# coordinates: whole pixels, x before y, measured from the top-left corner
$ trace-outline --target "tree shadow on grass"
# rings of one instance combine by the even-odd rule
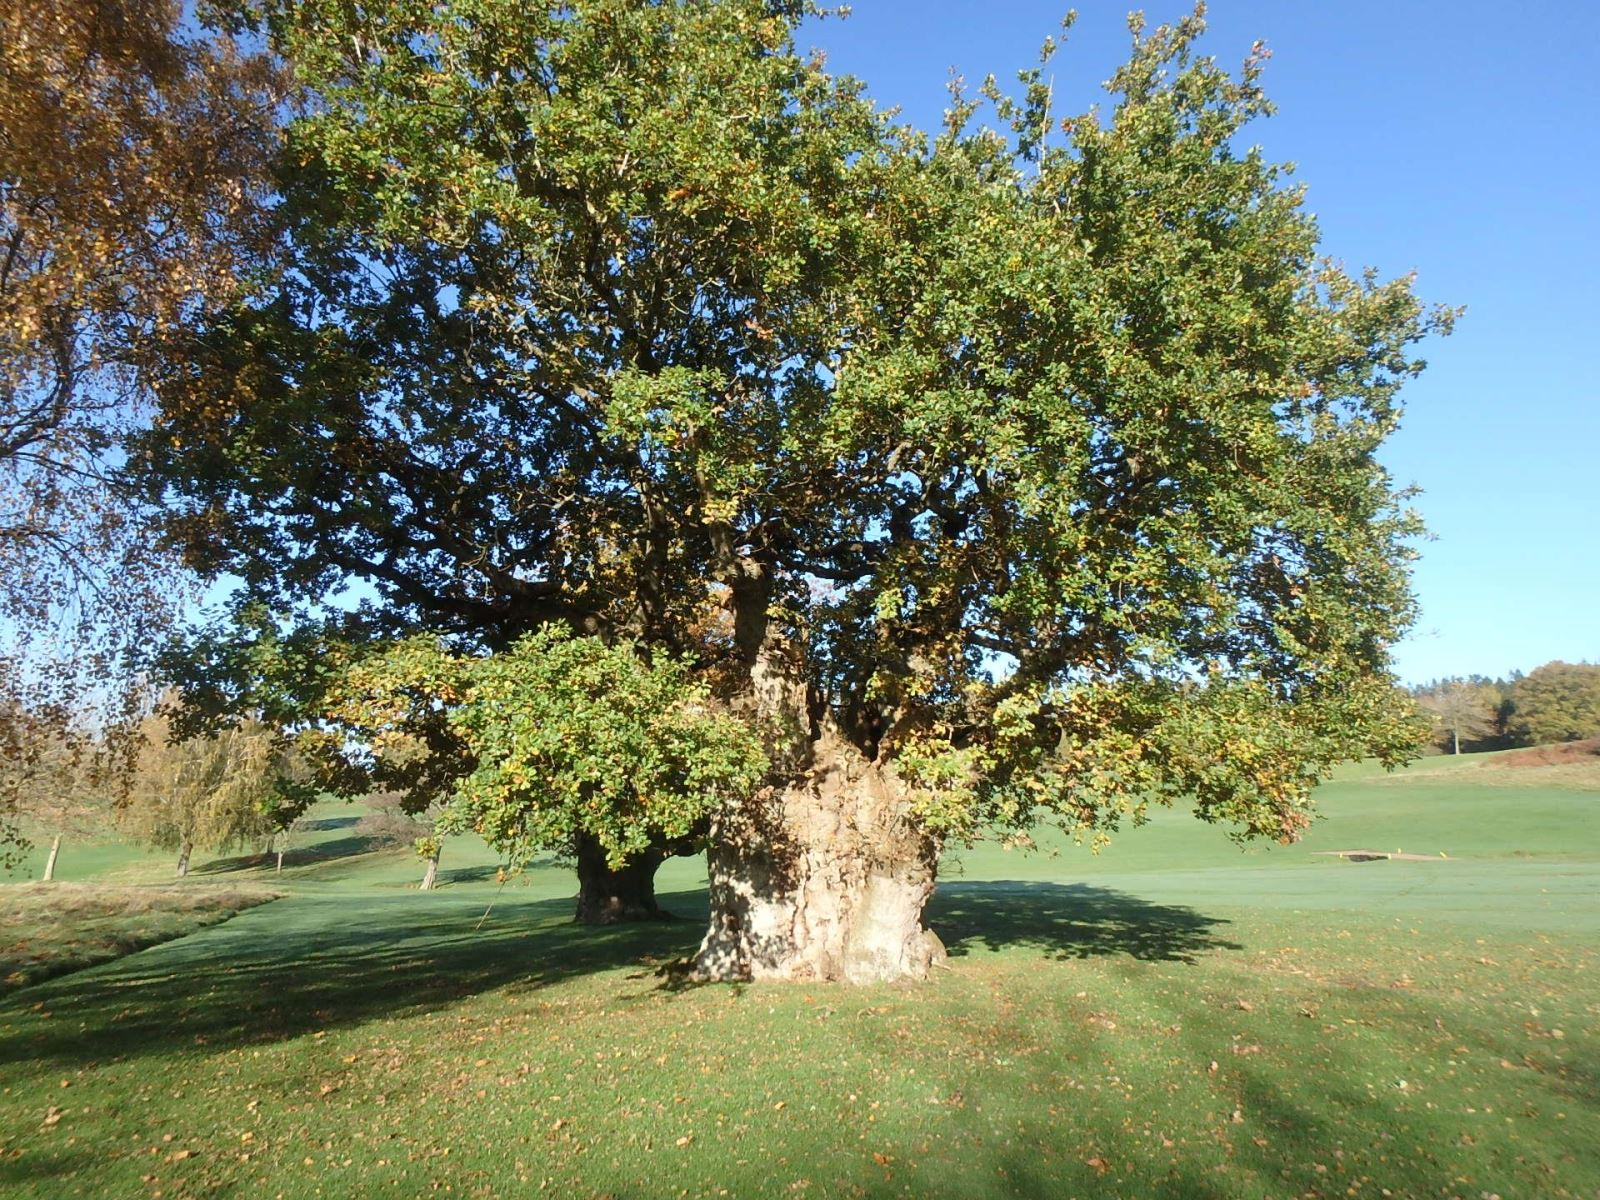
[[[285,868],[298,868],[396,848],[391,840],[381,837],[352,835],[327,841],[310,847],[290,849],[285,856]],[[214,859],[197,866],[189,873],[193,876],[206,876],[228,874],[270,866],[275,861],[275,855],[269,851]]]
[[[494,865],[480,865],[476,866],[450,869],[441,869],[438,873],[436,883],[441,886],[458,884],[479,883],[495,880],[500,868]]]
[[[300,831],[315,832],[349,828],[357,824],[362,818],[358,815],[302,820],[297,827]]]
[[[705,929],[706,895],[698,889],[661,897],[663,905],[683,920],[596,927],[573,924],[571,898],[533,899],[512,886],[496,898],[486,918],[484,893],[369,892],[291,897],[240,915],[224,925],[16,994],[0,1016],[11,1032],[0,1044],[0,1062],[51,1062],[63,1068],[200,1046],[215,1050],[270,1042],[410,1012],[431,1011],[493,988],[536,989],[605,970],[633,967],[640,978],[692,952]],[[1235,948],[1213,935],[1219,920],[1098,888],[1039,883],[957,883],[941,889],[929,917],[955,956],[983,948],[1023,947],[1061,958],[1123,953],[1146,959],[1185,960],[1205,950]]]
[[[0,1061],[78,1066],[202,1046],[212,1050],[270,1042],[408,1012],[429,1011],[505,985],[533,989],[604,970],[686,954],[703,932],[695,923],[658,922],[597,928],[573,924],[571,899],[531,900],[508,891],[485,920],[483,894],[395,893],[353,896],[298,896],[275,902],[270,919],[257,909],[211,930],[16,994],[0,1010],[0,1026],[11,1025],[10,1035],[0,1042]],[[698,899],[670,897],[687,912]]]
[[[58,1145],[30,1148],[26,1154],[9,1154],[0,1159],[0,1194],[11,1194],[10,1189],[32,1189],[21,1194],[50,1196],[62,1194],[62,1180],[89,1168],[95,1157],[94,1150],[77,1147],[69,1149]]]
[[[951,957],[959,958],[980,950],[1024,949],[1058,960],[1125,954],[1139,960],[1192,963],[1203,952],[1241,950],[1241,944],[1219,937],[1216,930],[1230,922],[1184,907],[1158,904],[1124,893],[1091,885],[1009,880],[940,884],[925,913],[925,924],[939,935]],[[674,964],[661,972],[664,987],[677,992],[711,985],[690,976],[687,964]],[[706,910],[702,903],[695,915]]]
[[[1218,937],[1215,930],[1229,922],[1183,907],[1156,904],[1125,893],[1082,884],[1065,885],[1047,882],[996,881],[941,884],[928,910],[927,923],[944,941],[953,958],[979,949],[1026,948],[1060,960],[1122,954],[1143,960],[1193,962],[1197,954],[1213,950],[1239,950],[1241,945]]]

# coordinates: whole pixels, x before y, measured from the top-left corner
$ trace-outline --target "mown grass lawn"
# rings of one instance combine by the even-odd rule
[[[289,897],[178,941],[19,992],[0,1005],[0,1192],[10,1196],[767,1196],[1584,1197],[1600,1193],[1600,796],[1573,787],[1355,775],[1324,789],[1325,820],[1302,847],[1241,850],[1181,814],[1165,814],[1094,859],[1073,847],[1028,857],[985,847],[959,853],[929,917],[953,951],[949,968],[924,985],[861,989],[829,986],[674,987],[656,969],[695,945],[706,908],[692,861],[670,864],[661,883],[681,922],[599,931],[570,925],[570,875],[550,868],[498,890],[487,850],[447,847],[445,889],[413,892],[414,861],[395,854],[310,855],[276,882]],[[1430,862],[1343,863],[1310,852],[1359,846],[1450,856]],[[261,870],[238,860],[199,874],[243,885]],[[326,845],[351,835],[337,824],[318,833]]]
[[[181,937],[275,898],[275,893],[257,888],[128,886],[51,883],[6,889],[0,909],[0,995]]]

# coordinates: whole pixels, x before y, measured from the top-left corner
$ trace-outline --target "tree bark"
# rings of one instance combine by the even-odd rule
[[[672,915],[659,907],[655,898],[654,879],[661,863],[684,848],[667,845],[652,848],[631,858],[619,869],[612,869],[608,864],[605,852],[594,838],[580,834],[575,849],[579,889],[574,920],[582,924],[605,925],[631,921],[670,920]]]
[[[425,891],[435,889],[439,859],[439,854],[435,853],[426,859],[425,873],[419,885],[419,890]]]
[[[176,870],[176,877],[181,878],[186,877],[188,872],[192,848],[191,844],[185,843],[181,848]]]
[[[285,848],[279,847],[276,851],[276,859],[275,874],[281,874],[285,855]]]
[[[935,885],[939,845],[913,818],[907,793],[877,742],[869,752],[846,736],[809,692],[799,650],[767,635],[750,661],[748,689],[735,703],[776,733],[771,744],[774,783],[743,804],[728,807],[714,821],[708,858],[712,923],[692,965],[699,978],[722,980],[839,980],[857,983],[924,977],[945,955],[942,942],[922,925],[922,913]]]
[[[54,838],[47,858],[42,877],[42,882],[52,882],[54,878],[54,873],[62,837],[58,834]]]
[[[804,771],[785,786],[773,788],[722,817],[713,833],[709,858],[711,925],[693,964],[698,977],[721,980],[837,980],[860,983],[924,977],[945,955],[942,942],[922,924],[922,912],[935,887],[938,844],[910,818],[904,792],[887,765],[869,759],[831,728],[812,742]]]

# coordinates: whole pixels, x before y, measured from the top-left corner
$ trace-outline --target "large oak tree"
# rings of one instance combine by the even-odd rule
[[[1510,715],[1507,723],[1512,737],[1520,746],[1578,740],[1600,736],[1600,664],[1563,662],[1558,660],[1544,664],[1515,681],[1510,688]]]
[[[987,109],[961,95],[937,137],[899,128],[793,44],[807,5],[756,0],[588,0],[546,8],[503,0],[347,4],[266,4],[265,27],[315,101],[290,127],[280,179],[291,269],[269,293],[201,333],[189,373],[170,379],[144,462],[194,563],[240,577],[243,622],[202,654],[190,694],[262,708],[273,687],[285,710],[391,713],[389,730],[434,737],[440,775],[423,780],[509,847],[547,830],[603,841],[615,868],[630,848],[670,838],[696,803],[710,858],[713,919],[696,964],[710,977],[890,978],[924,973],[940,946],[920,922],[944,842],[1051,820],[1088,839],[1182,796],[1241,835],[1293,839],[1310,819],[1309,789],[1329,764],[1357,755],[1400,756],[1413,738],[1387,655],[1413,614],[1405,566],[1415,523],[1374,454],[1398,421],[1397,389],[1420,368],[1409,347],[1449,318],[1423,311],[1406,281],[1383,283],[1324,262],[1298,190],[1242,138],[1266,107],[1255,54],[1235,76],[1195,53],[1199,16],[1136,37],[1107,109],[1060,119],[1039,71],[1024,72],[1016,96],[986,85]],[[593,638],[650,662],[690,662],[703,680],[659,701],[687,727],[713,703],[762,741],[761,786],[596,771],[586,786],[563,786],[580,755],[541,748],[532,686],[576,687],[621,745],[656,718],[602,702],[610,684],[561,638]]]

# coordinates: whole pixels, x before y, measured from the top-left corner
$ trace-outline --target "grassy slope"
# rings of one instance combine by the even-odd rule
[[[134,873],[143,878],[173,877],[177,855],[150,849],[115,837],[84,840],[66,837],[62,843],[56,867],[55,879],[62,882],[104,881],[107,877]],[[52,838],[50,831],[29,829],[30,845],[10,872],[0,871],[0,882],[41,879]]]
[[[706,909],[695,862],[669,864],[661,883],[684,922],[601,932],[571,927],[569,873],[543,869],[497,893],[492,857],[481,845],[447,847],[443,891],[414,893],[415,858],[368,854],[306,862],[272,881],[293,895],[197,935],[21,993],[0,1007],[0,1190],[9,1195],[417,1196],[433,1187],[459,1195],[692,1196],[1415,1196],[1594,1197],[1600,1183],[1600,1026],[1600,796],[1527,779],[1514,788],[1425,772],[1394,782],[1353,773],[1323,790],[1324,820],[1302,847],[1237,849],[1219,832],[1166,812],[1097,859],[1069,846],[1053,857],[980,847],[962,852],[930,915],[952,949],[951,968],[921,987],[663,987],[654,965],[693,947]],[[1341,863],[1308,852],[1359,846],[1451,855],[1437,862]],[[238,861],[201,875],[239,885],[268,877]],[[314,833],[326,853],[359,848],[338,824]]]
[[[0,912],[0,995],[184,936],[227,919],[238,912],[273,899],[274,893],[258,888],[134,887],[56,882],[7,889]]]

